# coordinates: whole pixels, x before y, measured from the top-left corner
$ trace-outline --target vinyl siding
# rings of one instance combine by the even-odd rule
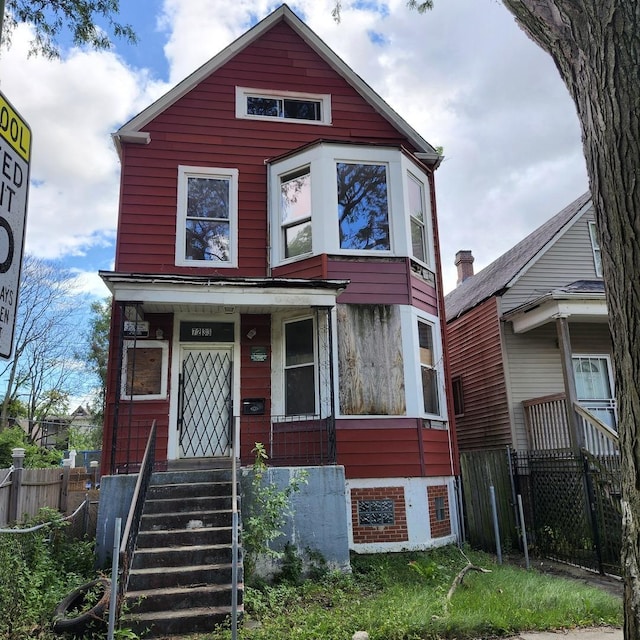
[[[456,416],[455,420],[458,444],[461,451],[466,451],[507,446],[511,443],[511,432],[506,389],[505,374],[502,363],[502,349],[496,299],[492,298],[447,325],[447,332],[449,348],[451,377],[461,376],[464,396],[464,415]]]
[[[410,304],[410,293],[406,261],[404,258],[373,259],[361,258],[343,258],[329,257],[327,276],[331,279],[345,279],[350,280],[349,286],[338,298],[338,303],[365,304]]]
[[[275,26],[150,122],[145,128],[152,138],[149,145],[123,144],[121,193],[116,270],[122,272],[202,274],[217,271],[229,276],[261,277],[267,273],[267,168],[264,161],[321,138],[344,141],[412,146],[341,77],[337,74],[285,24]],[[177,172],[178,165],[239,169],[238,268],[175,266],[175,251]],[[332,126],[324,126],[286,122],[239,119],[235,117],[235,85],[273,90],[332,94]]]
[[[501,300],[501,312],[505,313],[510,310],[530,301],[556,288],[564,286],[577,280],[597,280],[594,263],[588,223],[595,219],[592,207],[566,231],[517,281],[504,295]]]

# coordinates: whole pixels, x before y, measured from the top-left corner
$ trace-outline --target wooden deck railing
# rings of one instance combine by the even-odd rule
[[[527,400],[523,402],[524,414],[528,440],[530,450],[566,449],[571,448],[567,419],[565,394],[561,393]],[[619,453],[617,433],[581,405],[575,402],[574,407],[582,434],[583,445],[586,450],[595,455],[615,455]]]

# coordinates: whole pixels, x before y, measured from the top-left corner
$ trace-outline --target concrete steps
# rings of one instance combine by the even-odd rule
[[[210,632],[215,625],[225,620],[231,612],[232,535],[231,472],[228,468],[215,469],[179,470],[153,474],[145,503],[135,552],[131,564],[123,625],[132,628],[141,638],[156,638]],[[242,573],[239,569],[238,604],[242,612]]]

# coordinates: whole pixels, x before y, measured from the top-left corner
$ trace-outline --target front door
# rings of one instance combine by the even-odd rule
[[[617,406],[613,388],[613,379],[609,357],[605,355],[582,355],[573,357],[573,364],[577,398],[579,403],[612,429],[617,431]]]
[[[179,456],[183,458],[225,457],[230,455],[230,439],[232,424],[232,368],[231,349],[219,348],[185,347],[182,351],[182,368],[180,390],[181,394]]]

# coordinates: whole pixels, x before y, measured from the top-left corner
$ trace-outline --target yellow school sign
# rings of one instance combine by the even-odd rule
[[[0,93],[0,357],[7,358],[11,356],[17,308],[26,220],[31,149],[31,131],[28,125],[2,93]]]

